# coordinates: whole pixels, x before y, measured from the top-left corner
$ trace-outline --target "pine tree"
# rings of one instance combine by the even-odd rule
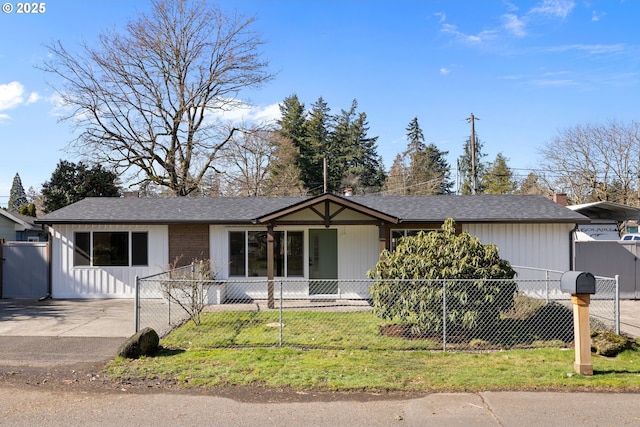
[[[486,194],[511,194],[515,192],[517,186],[513,177],[513,173],[507,164],[508,159],[503,156],[502,153],[498,153],[494,162],[489,164],[485,172],[481,178],[482,186]]]
[[[28,200],[19,175],[17,172],[13,180],[12,186],[10,190],[10,194],[8,202],[8,210],[11,211],[18,212],[21,206],[27,204]]]
[[[332,164],[334,159],[330,157],[332,153],[328,152],[328,145],[329,135],[333,125],[333,118],[330,114],[330,108],[321,96],[311,107],[305,126],[305,136],[300,150],[302,179],[310,194],[317,195],[323,192],[324,175],[323,168],[323,159],[327,156],[328,168]],[[330,190],[332,183],[328,182],[328,191]]]
[[[297,164],[299,157],[299,148],[289,139],[281,136],[276,142],[277,145],[274,151],[272,160],[269,165],[269,174],[264,185],[265,191],[265,195],[274,196],[301,196],[306,195],[306,190],[301,178],[301,172]]]
[[[461,194],[473,194],[472,188],[473,178],[473,174],[471,148],[471,139],[467,138],[464,147],[464,153],[460,156],[458,164],[459,171],[462,181]],[[476,140],[474,145],[475,149],[475,172],[476,194],[482,194],[484,191],[480,177],[483,176],[487,165],[481,161],[487,155],[482,152],[483,144],[476,135]]]
[[[343,183],[343,187],[350,187],[357,193],[362,193],[377,192],[381,190],[386,178],[382,157],[377,152],[377,144],[378,137],[371,137],[367,135],[369,130],[366,113],[360,112],[351,126],[350,133],[353,144],[351,147],[351,153],[348,154],[349,159],[346,172],[342,179]]]
[[[402,155],[401,161],[396,158],[395,169],[391,175],[401,173],[404,178],[404,186],[400,194],[413,194],[417,195],[438,194],[449,194],[453,185],[450,179],[450,168],[446,160],[447,152],[439,150],[434,144],[426,145],[423,132],[419,125],[417,116],[407,125],[407,148]],[[399,189],[395,186],[398,182],[393,183],[387,183],[387,190],[392,190],[394,194],[398,194]],[[399,167],[402,162],[403,168]]]

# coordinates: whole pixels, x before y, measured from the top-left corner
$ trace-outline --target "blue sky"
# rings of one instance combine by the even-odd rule
[[[489,162],[501,151],[509,160],[509,164],[519,175],[539,167],[539,148],[553,139],[559,130],[581,124],[637,120],[640,79],[640,42],[637,37],[638,1],[452,1],[348,1],[220,0],[218,6],[257,18],[254,27],[264,38],[263,54],[276,78],[258,90],[241,95],[255,107],[242,113],[247,118],[277,114],[277,104],[294,92],[307,107],[322,96],[335,113],[349,108],[354,98],[369,118],[369,136],[378,136],[378,147],[387,167],[406,146],[406,125],[417,116],[427,141],[450,153],[448,159],[453,167],[471,130],[466,118],[472,113],[480,119],[475,125]],[[120,28],[150,6],[147,1],[94,0],[90,1],[46,0],[44,14],[0,13],[0,205],[5,207],[14,175],[19,172],[24,187],[38,189],[51,175],[60,159],[79,161],[63,150],[74,135],[69,123],[59,123],[56,97],[43,72],[36,67],[48,56],[45,44],[59,39],[66,48],[75,49],[82,40],[91,43],[101,31]]]

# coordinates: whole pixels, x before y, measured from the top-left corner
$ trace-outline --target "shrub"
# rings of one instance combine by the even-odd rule
[[[495,244],[483,245],[479,239],[466,233],[456,235],[454,220],[447,219],[439,232],[421,232],[417,235],[402,239],[394,252],[383,251],[374,270],[369,272],[370,277],[376,279],[370,290],[373,302],[374,313],[381,318],[411,324],[414,332],[437,332],[443,329],[443,293],[446,289],[447,319],[447,329],[459,332],[469,332],[491,327],[500,318],[500,312],[512,309],[517,286],[513,280],[516,273],[507,261],[500,258]],[[486,279],[504,279],[486,281]]]

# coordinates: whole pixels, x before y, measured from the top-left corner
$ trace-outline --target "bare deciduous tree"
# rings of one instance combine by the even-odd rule
[[[243,89],[258,86],[272,77],[258,51],[263,41],[250,28],[253,20],[234,14],[227,14],[205,0],[152,0],[151,11],[128,23],[123,33],[105,32],[100,35],[98,46],[94,48],[84,44],[79,52],[68,50],[59,42],[49,45],[51,58],[42,68],[58,79],[53,83],[70,112],[63,119],[71,120],[80,130],[79,138],[70,144],[69,149],[111,166],[120,173],[127,171],[135,173],[141,183],[150,183],[170,189],[175,195],[186,196],[197,190],[201,182],[237,129],[224,127],[216,114],[233,109],[238,103],[238,94]]]
[[[549,172],[551,183],[555,188],[565,191],[573,202],[578,204],[602,200],[607,200],[627,204],[638,204],[637,184],[640,177],[640,123],[633,121],[628,124],[612,121],[602,125],[591,124],[574,126],[563,130],[550,142],[540,150],[543,157],[543,168]]]
[[[254,197],[264,195],[264,187],[276,146],[273,138],[275,133],[270,130],[254,127],[246,131],[237,132],[232,139],[222,161],[225,166],[225,171],[222,177],[225,184],[224,195]]]

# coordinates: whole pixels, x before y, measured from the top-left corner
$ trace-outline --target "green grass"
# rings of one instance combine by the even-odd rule
[[[386,323],[373,315],[371,311],[361,312],[332,312],[292,311],[283,313],[283,323],[282,344],[290,347],[343,349],[344,348],[365,349],[410,350],[420,349],[429,350],[442,348],[442,344],[428,340],[407,340],[399,338],[381,336],[378,329]],[[165,338],[162,344],[167,347],[188,348],[195,348],[277,346],[280,342],[279,314],[276,310],[267,312],[231,312],[203,314],[201,325],[197,326],[189,322]]]
[[[441,348],[441,344],[426,340],[410,340],[380,336],[378,327],[385,323],[368,312],[349,313],[285,312],[283,337],[286,347],[280,348],[274,345],[279,339],[279,329],[268,324],[278,322],[278,312],[235,312],[205,314],[202,326],[196,327],[189,322],[160,341],[163,348],[156,356],[134,360],[116,359],[108,365],[107,374],[113,378],[173,381],[184,387],[258,386],[310,390],[383,392],[394,391],[418,391],[431,392],[497,390],[595,390],[640,391],[640,350],[627,350],[614,358],[592,357],[594,376],[575,375],[573,368],[574,349],[549,348],[473,353],[447,353],[430,351]]]

